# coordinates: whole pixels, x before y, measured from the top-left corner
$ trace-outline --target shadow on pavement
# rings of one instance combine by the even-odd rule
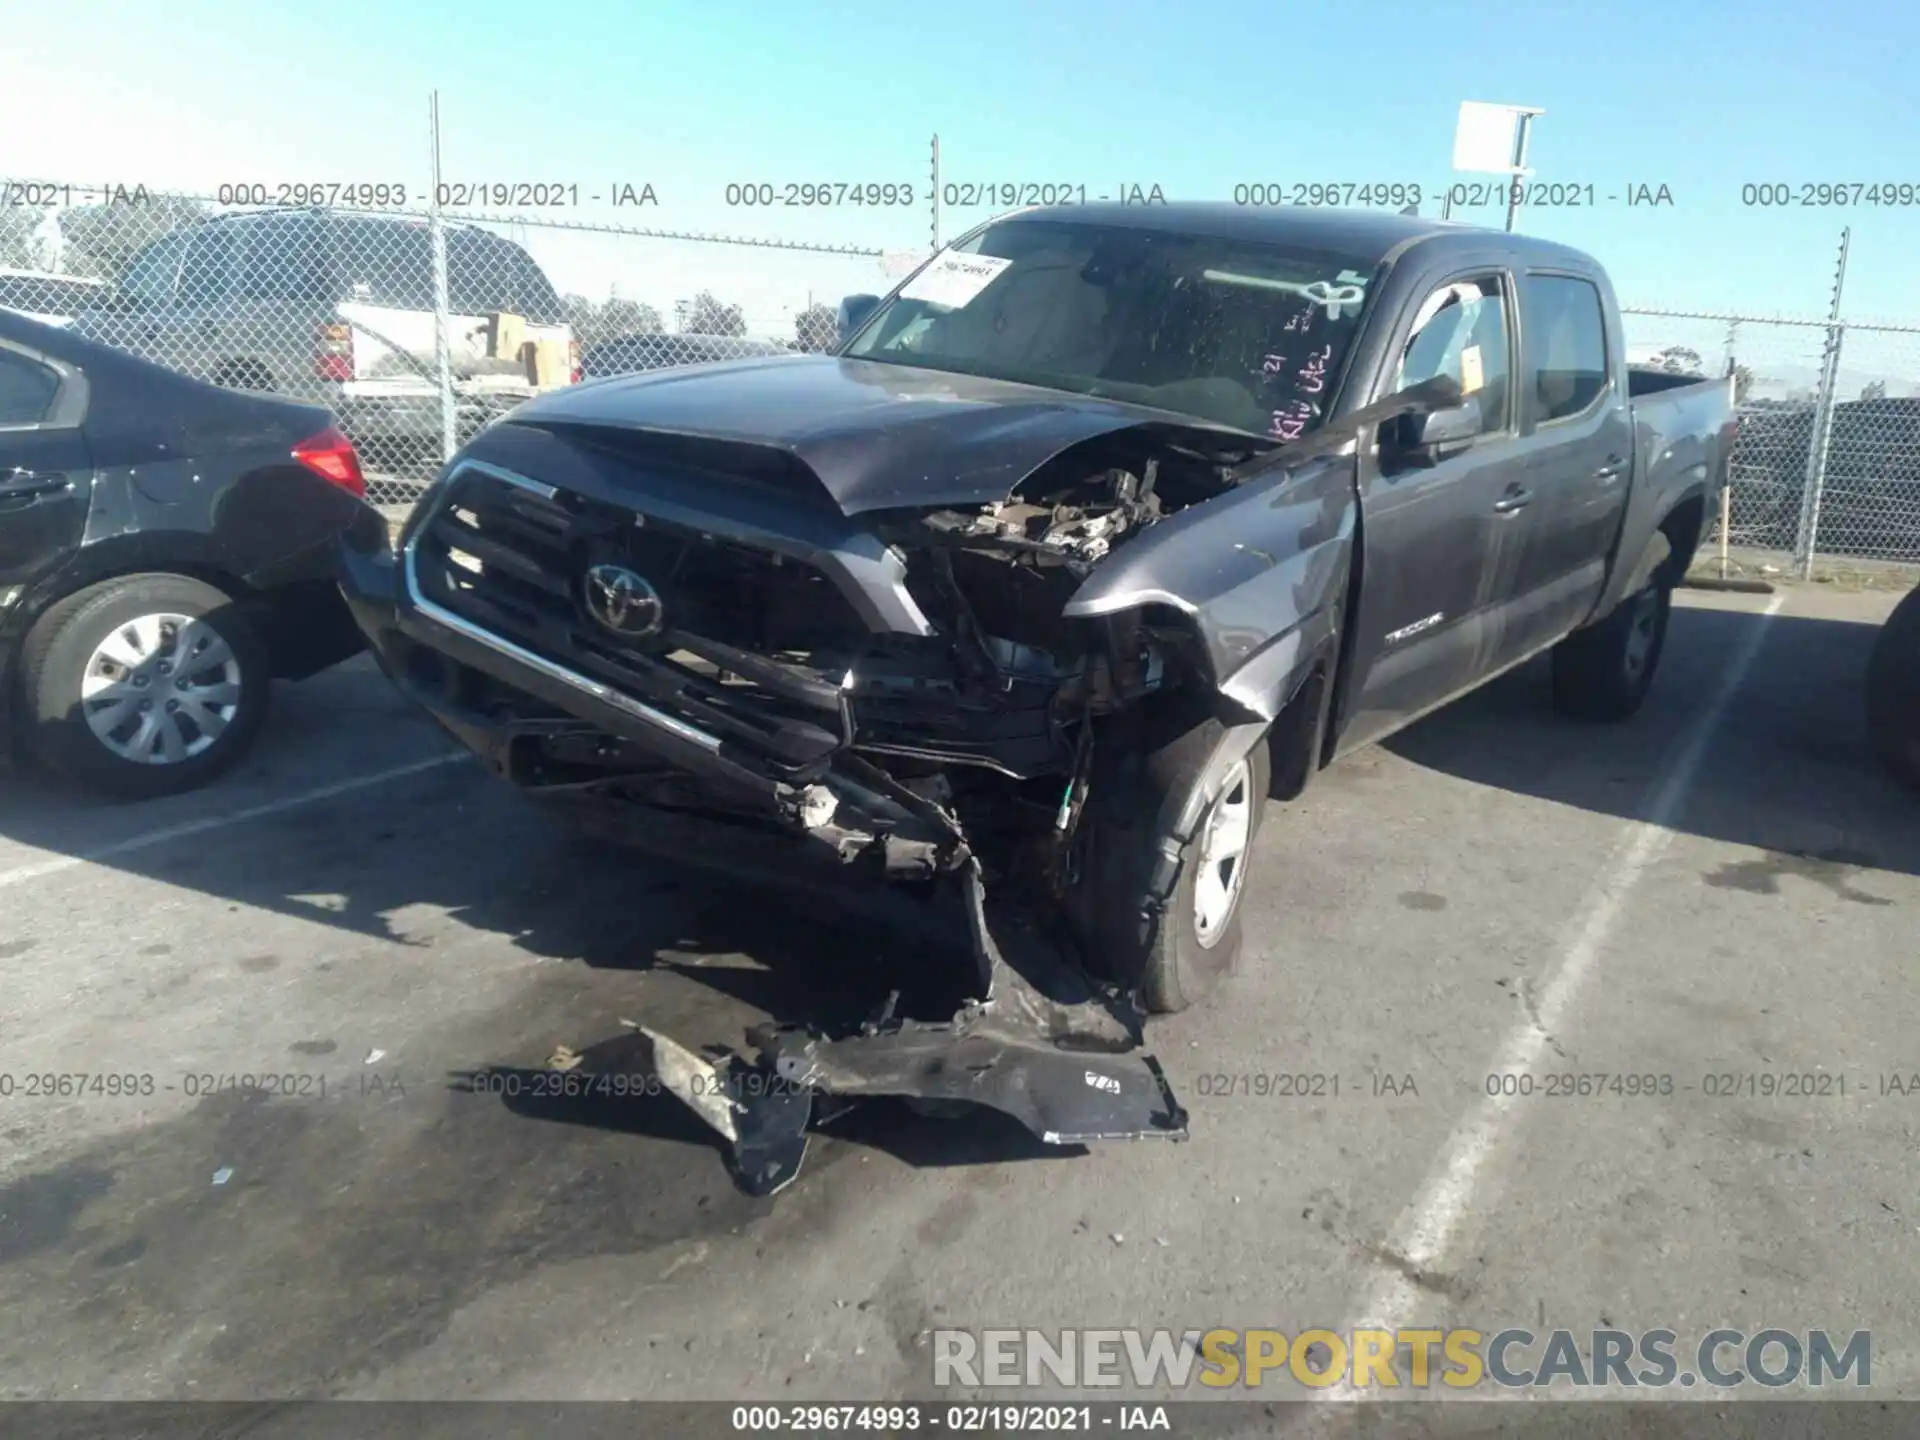
[[[1712,703],[1726,667],[1760,625],[1767,628],[1753,666],[1719,719],[1674,829],[1763,852],[1707,876],[1707,884],[1771,893],[1779,875],[1802,875],[1863,903],[1879,903],[1849,879],[1874,870],[1920,875],[1920,802],[1894,785],[1866,751],[1863,714],[1865,670],[1878,627],[1873,623],[1705,607],[1677,608],[1660,670],[1641,716],[1619,726],[1583,724],[1558,716],[1551,707],[1548,663],[1537,660],[1384,742],[1388,750],[1422,767],[1496,789],[1627,820],[1641,818],[1692,722]]]
[[[725,1017],[843,1025],[871,1013],[895,987],[904,990],[902,1013],[940,1017],[963,973],[955,936],[872,925],[826,894],[797,899],[648,858],[557,829],[508,787],[465,762],[417,772],[393,783],[111,858],[110,868],[254,909],[431,951],[460,929],[502,936],[530,956],[671,977],[683,1012],[701,994]],[[1864,752],[1859,697],[1873,625],[1781,615],[1773,618],[1753,669],[1721,719],[1678,826],[1758,852],[1702,876],[1709,885],[1769,892],[1790,875],[1862,904],[1886,904],[1869,881],[1873,869],[1920,874],[1920,833],[1913,801],[1879,776]],[[1676,613],[1661,676],[1641,718],[1618,728],[1576,725],[1551,712],[1544,664],[1530,665],[1390,739],[1386,748],[1417,765],[1488,787],[1622,819],[1637,818],[1687,727],[1710,703],[1725,666],[1762,618],[1751,611],[1686,606]],[[919,1166],[1061,1154],[990,1113],[957,1125],[931,1126],[899,1104],[869,1102],[828,1131]],[[671,1097],[532,1096],[523,1071],[487,1071],[508,1055],[474,1054],[464,1085],[483,1075],[520,1074],[520,1092],[499,1097],[518,1116],[710,1146],[712,1136]],[[588,1047],[588,1072],[620,1073],[629,1036],[617,1033]],[[384,765],[371,742],[358,752],[365,770]],[[356,698],[360,713],[381,713],[383,697]],[[0,956],[11,938],[0,920]]]

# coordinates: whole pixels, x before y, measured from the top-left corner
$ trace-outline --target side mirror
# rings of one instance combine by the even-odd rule
[[[1460,404],[1419,414],[1402,415],[1395,424],[1390,448],[1405,464],[1430,465],[1463,451],[1483,431],[1483,414],[1478,397],[1469,395]]]
[[[843,344],[864,324],[881,302],[881,297],[871,294],[855,294],[843,298],[838,307],[836,328],[838,341]]]

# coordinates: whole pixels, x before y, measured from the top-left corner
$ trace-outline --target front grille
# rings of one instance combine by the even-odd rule
[[[518,484],[486,471],[470,469],[457,476],[414,540],[412,573],[421,598],[506,641],[664,709],[789,767],[810,765],[847,742],[848,726],[837,680],[868,637],[867,627],[831,579],[806,563],[677,527],[575,494]],[[601,563],[618,565],[645,577],[661,599],[662,629],[644,640],[614,633],[595,620],[585,604],[584,575]]]

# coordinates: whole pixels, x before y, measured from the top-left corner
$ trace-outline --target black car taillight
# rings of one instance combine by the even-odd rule
[[[331,483],[363,499],[366,493],[365,479],[352,444],[337,427],[328,426],[325,430],[294,447],[291,452],[293,458]]]

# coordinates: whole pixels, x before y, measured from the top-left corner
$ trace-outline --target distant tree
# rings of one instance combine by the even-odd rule
[[[1744,403],[1755,380],[1754,372],[1746,365],[1736,364],[1734,368],[1734,396],[1736,404]]]
[[[663,318],[655,308],[642,302],[611,296],[601,307],[599,321],[609,334],[657,334],[664,330]]]
[[[565,293],[559,296],[562,310],[578,341],[587,341],[597,319],[598,304],[589,297],[575,293]]]
[[[577,340],[584,344],[624,335],[660,333],[664,328],[660,314],[655,308],[640,302],[613,296],[601,302],[576,293],[561,296],[562,305]]]
[[[702,290],[686,308],[685,333],[724,336],[745,336],[746,328],[742,306],[723,304],[709,291]]]
[[[209,209],[200,201],[168,195],[151,195],[141,202],[77,207],[61,213],[58,224],[67,247],[64,253],[66,273],[118,282],[134,257],[150,243],[207,217]]]
[[[1885,381],[1876,380],[1864,385],[1858,398],[1863,402],[1884,400],[1887,394]]]
[[[37,207],[11,206],[0,207],[0,266],[23,269],[43,268],[44,258],[36,233],[44,218],[45,212]]]
[[[1665,348],[1653,356],[1650,362],[1653,366],[1670,373],[1683,374],[1704,374],[1703,360],[1697,351],[1683,346]]]
[[[836,308],[822,303],[816,303],[797,313],[795,319],[796,345],[802,351],[819,353],[829,351],[838,341],[838,317]]]

